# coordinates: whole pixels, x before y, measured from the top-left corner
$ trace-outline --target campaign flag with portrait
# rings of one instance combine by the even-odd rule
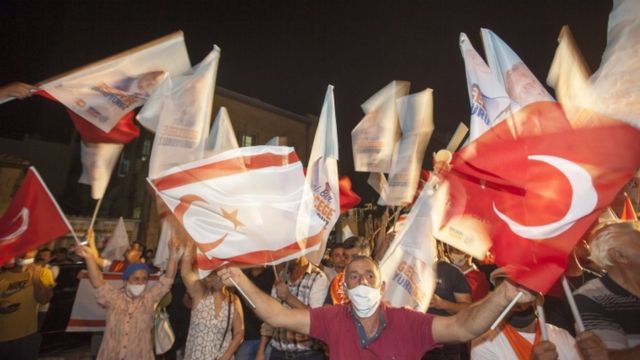
[[[179,75],[189,70],[190,64],[182,31],[174,33],[94,63],[42,82],[38,84],[39,88],[64,105],[77,116],[74,121],[87,122],[82,124],[88,133],[97,132],[110,133],[122,119],[133,118],[132,110],[144,104],[159,84],[169,76]],[[106,142],[86,140],[90,142]]]

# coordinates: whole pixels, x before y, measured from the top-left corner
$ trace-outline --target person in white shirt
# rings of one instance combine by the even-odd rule
[[[550,359],[570,360],[581,359],[575,340],[566,330],[556,327],[550,324],[546,324],[549,341],[541,341],[540,325],[534,312],[536,300],[528,303],[517,304],[503,322],[494,330],[490,330],[472,341],[470,357],[473,360]],[[500,268],[491,273],[491,282],[497,286],[508,276],[504,268]],[[541,297],[536,301],[541,301]]]

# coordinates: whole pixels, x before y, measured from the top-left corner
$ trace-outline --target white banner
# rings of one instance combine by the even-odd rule
[[[114,168],[119,159],[120,154],[125,144],[109,143],[86,143],[81,140],[81,153],[82,173],[78,181],[91,186],[91,195],[93,199],[99,199],[103,198],[110,180]]]
[[[182,32],[177,32],[125,52],[84,67],[51,80],[46,80],[38,86],[45,90],[68,108],[103,131],[108,133],[124,115],[145,102],[158,85],[170,75],[177,75],[189,70],[190,64]]]
[[[149,176],[153,178],[163,171],[174,166],[202,158],[210,125],[215,83],[220,53],[220,49],[214,46],[214,50],[199,64],[195,66],[192,75],[169,79],[141,111],[138,117],[149,118],[157,118],[157,127],[150,159],[149,170]]]

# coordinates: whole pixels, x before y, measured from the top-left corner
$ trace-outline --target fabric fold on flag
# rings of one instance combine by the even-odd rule
[[[23,181],[8,207],[0,219],[0,266],[15,257],[23,255],[27,252],[69,233],[72,229],[64,214],[51,194],[35,168],[31,167],[27,171]]]
[[[632,221],[637,222],[638,220],[637,214],[634,208],[630,198],[628,194],[626,192],[624,195],[625,198],[623,208],[619,217],[620,221]]]

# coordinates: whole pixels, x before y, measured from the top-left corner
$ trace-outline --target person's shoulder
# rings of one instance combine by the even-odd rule
[[[595,278],[584,283],[579,289],[575,290],[574,295],[582,295],[587,297],[592,298],[598,295],[600,295],[608,291],[604,285],[601,278]]]

